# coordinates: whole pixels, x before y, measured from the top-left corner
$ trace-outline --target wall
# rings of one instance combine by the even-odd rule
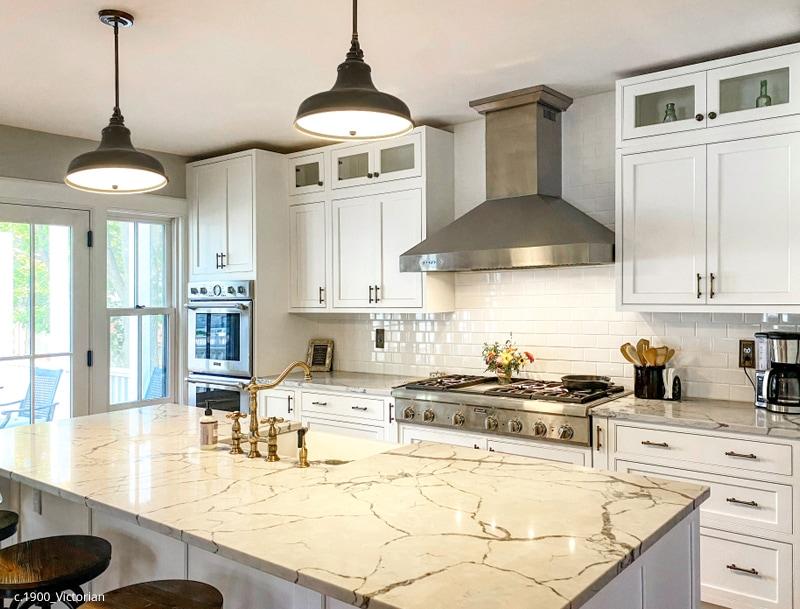
[[[687,395],[742,400],[752,400],[753,391],[743,371],[737,367],[738,339],[752,337],[753,333],[766,328],[795,329],[794,325],[773,326],[762,322],[762,315],[621,313],[615,310],[613,266],[467,273],[456,273],[456,312],[431,315],[372,315],[322,320],[319,335],[335,339],[335,368],[345,370],[426,376],[432,370],[477,373],[484,371],[480,355],[483,342],[506,339],[511,331],[519,345],[535,354],[537,361],[528,371],[538,377],[556,379],[566,373],[605,374],[631,387],[633,369],[619,355],[619,345],[642,337],[677,348],[676,366],[681,367]],[[563,127],[563,184],[564,198],[613,229],[614,193],[613,92],[578,99],[564,115]],[[456,211],[461,214],[484,199],[483,120],[455,126]],[[386,349],[374,349],[374,328],[386,328]]]
[[[89,140],[0,125],[0,176],[61,183],[68,164],[77,155],[97,148],[97,142]],[[167,186],[152,194],[185,198],[185,168],[186,158],[176,155],[151,151],[146,151],[162,161],[170,181]]]

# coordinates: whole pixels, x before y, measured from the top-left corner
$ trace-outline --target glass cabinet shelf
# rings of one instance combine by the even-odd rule
[[[636,128],[660,124],[664,122],[674,122],[688,120],[694,120],[695,98],[695,87],[690,85],[683,87],[661,91],[657,91],[635,96],[635,117],[634,124]],[[668,104],[674,104],[674,115],[668,111]]]
[[[719,113],[721,114],[753,109],[763,106],[772,106],[789,103],[790,70],[788,66],[782,68],[761,72],[753,73],[725,79],[719,80]],[[762,81],[765,83],[765,98],[761,96]],[[760,96],[762,101],[758,102]]]

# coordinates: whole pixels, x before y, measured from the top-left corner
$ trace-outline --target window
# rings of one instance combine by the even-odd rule
[[[175,315],[171,282],[171,222],[146,219],[115,218],[107,221],[107,304],[109,331],[110,383],[109,404],[132,406],[142,403],[163,402],[171,398],[173,384],[170,379],[171,361],[171,340],[174,335]]]

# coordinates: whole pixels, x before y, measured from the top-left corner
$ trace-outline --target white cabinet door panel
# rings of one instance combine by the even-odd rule
[[[226,247],[224,252],[225,256],[223,260],[224,272],[247,272],[253,270],[253,226],[255,222],[253,204],[254,200],[253,187],[253,175],[252,158],[248,156],[226,162],[228,175],[227,181]],[[219,231],[219,226],[214,228]]]
[[[334,263],[334,307],[365,307],[374,305],[374,286],[379,284],[381,260],[380,243],[380,234],[381,228],[379,199],[369,196],[358,198],[332,201]]]
[[[712,145],[708,146],[708,273],[714,275],[713,294],[709,293],[709,304],[796,304],[800,298],[800,134],[788,134]]]
[[[194,169],[194,192],[195,207],[193,211],[193,250],[194,272],[199,273],[212,273],[218,270],[218,254],[224,252],[226,236],[227,176],[227,168],[224,162],[199,166]]]
[[[422,194],[420,189],[380,195],[381,207],[381,280],[378,306],[391,308],[402,307],[422,307],[422,274],[413,272],[402,273],[399,269],[399,256],[422,240]]]
[[[290,306],[298,308],[325,308],[327,299],[326,288],[327,250],[325,206],[324,201],[292,206],[290,210]]]
[[[622,264],[623,304],[705,304],[706,174],[705,146],[622,156]]]
[[[706,96],[706,73],[701,71],[693,73],[625,86],[623,90],[622,126],[621,135],[623,140],[704,128],[707,123],[705,118]],[[668,102],[674,104],[675,121],[664,121]],[[695,119],[700,115],[700,120]]]
[[[259,407],[259,417],[279,417],[288,420],[300,420],[300,415],[295,391],[279,389],[265,390],[258,393]]]

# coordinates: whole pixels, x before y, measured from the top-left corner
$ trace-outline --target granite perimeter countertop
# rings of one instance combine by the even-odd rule
[[[389,396],[393,388],[420,379],[418,377],[339,371],[312,373],[313,379],[307,382],[301,372],[289,374],[282,384],[291,387],[300,387],[304,389],[326,391],[343,391],[353,393],[361,393],[382,396]],[[259,382],[267,383],[277,378],[278,374],[257,377]]]
[[[372,609],[431,609],[431,598],[462,609],[529,607],[563,609],[579,607],[689,514],[709,495],[708,488],[682,482],[596,470],[554,462],[433,443],[404,446],[369,447],[366,455],[340,465],[316,460],[314,431],[309,432],[310,469],[298,469],[290,457],[275,463],[228,455],[225,449],[201,452],[197,446],[199,409],[175,405],[162,405],[11,429],[0,430],[0,475],[72,500],[343,601]],[[362,441],[348,437],[335,444],[341,452]]]
[[[661,400],[645,400],[629,395],[609,402],[593,408],[591,412],[593,416],[652,423],[658,423],[704,430],[714,430],[800,440],[800,415],[785,415],[771,412],[755,407],[752,403],[706,399],[687,399],[680,402]]]

